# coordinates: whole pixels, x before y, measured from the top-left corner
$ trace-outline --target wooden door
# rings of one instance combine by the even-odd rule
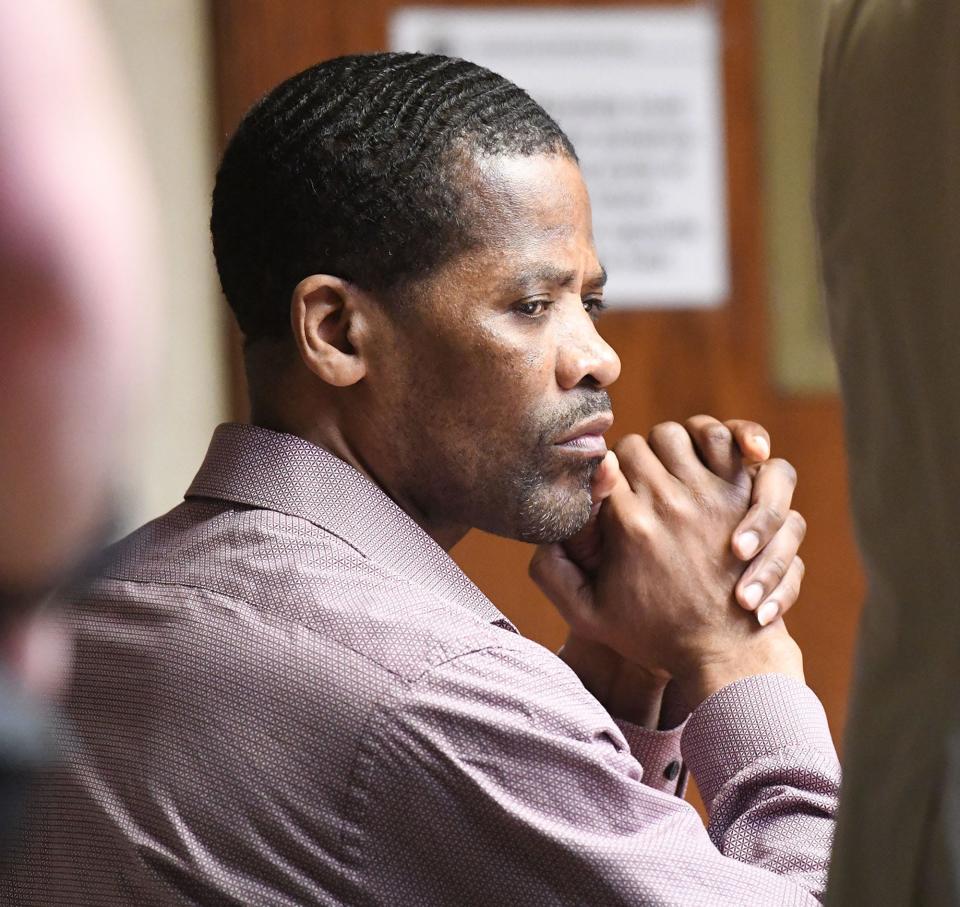
[[[792,460],[801,476],[796,502],[811,526],[803,552],[808,567],[803,594],[788,623],[804,651],[808,681],[824,702],[835,736],[839,736],[845,720],[854,635],[863,588],[848,516],[845,462],[838,401],[834,395],[799,398],[779,394],[771,380],[761,218],[754,10],[751,0],[727,0],[718,6],[722,10],[732,291],[728,304],[717,310],[612,312],[603,317],[601,331],[622,357],[623,375],[611,391],[618,421],[612,439],[627,431],[645,431],[656,422],[706,412],[722,418],[750,417],[769,427],[776,453]],[[402,4],[389,0],[213,0],[220,121],[225,139],[253,101],[282,79],[322,59],[346,53],[384,50],[388,16]],[[563,623],[526,575],[529,546],[473,532],[453,552],[463,568],[524,633],[554,650],[563,641]],[[522,6],[610,6],[612,1],[570,3],[523,0]],[[245,406],[236,351],[234,357],[237,416],[243,418]],[[484,0],[482,7],[521,5],[502,0]],[[418,1],[417,6],[442,4]]]

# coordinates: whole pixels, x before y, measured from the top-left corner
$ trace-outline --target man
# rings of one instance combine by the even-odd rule
[[[382,54],[330,60],[283,83],[249,113],[225,152],[214,194],[212,229],[222,285],[244,333],[254,424],[221,426],[184,504],[130,537],[78,610],[79,666],[70,706],[79,740],[71,770],[45,784],[34,821],[32,849],[10,887],[21,903],[454,904],[812,904],[823,883],[839,776],[822,708],[803,682],[799,652],[777,615],[796,599],[802,521],[788,509],[794,476],[783,462],[767,463],[754,477],[733,442],[766,458],[768,441],[757,426],[698,419],[624,439],[617,460],[603,444],[619,360],[595,330],[604,277],[593,243],[589,205],[573,150],[556,124],[518,87],[472,64],[439,56]],[[542,544],[533,573],[574,627],[564,661],[522,637],[456,567],[445,551],[473,526]],[[709,833],[682,798],[685,759],[712,811]],[[666,712],[693,713],[681,729]]]
[[[0,471],[0,846],[16,828],[20,802],[29,772],[49,757],[41,704],[60,688],[69,665],[69,641],[48,604],[56,585],[75,578],[89,555],[104,543],[111,522],[132,414],[144,384],[153,298],[150,201],[146,178],[104,40],[86,3],[41,2],[0,6]]]
[[[960,73],[957,68],[960,4],[947,0],[889,4],[878,0],[836,0],[830,7],[822,77],[817,169],[817,213],[831,332],[843,389],[853,508],[870,591],[862,622],[848,744],[851,770],[844,791],[830,895],[833,903],[953,905],[960,902],[960,720],[956,695],[960,685],[957,532],[960,521],[960,374],[956,365],[960,323],[960,178]]]

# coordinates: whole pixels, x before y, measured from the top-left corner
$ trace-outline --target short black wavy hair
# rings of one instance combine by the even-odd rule
[[[277,86],[247,113],[225,150],[215,183],[211,224],[214,252],[223,291],[248,342],[263,337],[283,337],[288,330],[291,292],[300,280],[313,273],[329,273],[376,293],[400,292],[476,241],[457,168],[471,157],[501,154],[559,153],[577,160],[572,144],[554,120],[524,91],[501,76],[470,62],[435,54],[381,53],[340,57],[315,65]]]

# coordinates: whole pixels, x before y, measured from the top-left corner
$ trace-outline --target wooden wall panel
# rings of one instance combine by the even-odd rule
[[[839,405],[834,396],[798,400],[779,396],[771,381],[761,219],[754,8],[750,0],[726,0],[722,5],[732,287],[729,304],[715,311],[625,312],[606,315],[600,329],[621,355],[624,373],[612,390],[617,422],[612,438],[628,431],[645,431],[655,422],[706,411],[722,418],[741,416],[757,419],[772,430],[775,452],[794,461],[802,478],[797,502],[811,524],[804,554],[808,567],[804,594],[789,622],[805,653],[808,679],[824,701],[836,735],[843,729],[853,641],[864,586],[851,537]],[[226,137],[252,102],[284,77],[329,56],[383,49],[389,13],[400,5],[393,0],[327,0],[214,0],[216,71],[222,133]],[[526,576],[529,547],[473,532],[454,552],[461,565],[526,634],[554,649],[563,639],[563,624]],[[571,3],[524,0],[522,5],[589,6],[590,2]],[[236,410],[241,418],[246,409],[239,383]],[[520,5],[487,1],[484,7]]]

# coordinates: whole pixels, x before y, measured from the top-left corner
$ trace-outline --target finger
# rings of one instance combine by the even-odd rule
[[[729,420],[724,423],[730,430],[739,449],[747,460],[753,462],[764,462],[769,458],[771,450],[771,443],[769,434],[764,427],[755,422],[747,420]]]
[[[766,626],[784,615],[795,603],[799,596],[803,578],[805,573],[805,565],[800,557],[796,557],[782,580],[765,601],[758,608],[756,612],[757,621],[762,626]]]
[[[757,555],[744,572],[736,588],[736,597],[742,606],[753,611],[771,595],[772,591],[781,583],[789,567],[796,557],[806,533],[806,523],[802,515],[795,511],[790,511],[784,524],[767,546]]]
[[[592,576],[599,566],[602,543],[602,537],[599,525],[599,512],[605,499],[609,497],[619,481],[626,485],[626,481],[619,472],[619,466],[616,456],[612,451],[608,451],[594,475],[591,485],[591,509],[589,518],[580,530],[562,542],[567,557],[586,573]]]
[[[591,485],[591,496],[593,504],[592,515],[595,515],[601,504],[613,491],[616,486],[620,472],[619,462],[616,453],[609,449],[593,477]]]
[[[647,438],[649,447],[670,474],[689,487],[695,487],[705,481],[709,473],[697,455],[690,435],[683,426],[675,422],[666,422],[656,425],[650,432]]]
[[[752,506],[733,534],[733,549],[735,554],[743,560],[748,560],[765,547],[785,522],[789,513],[797,480],[796,470],[786,460],[775,459],[761,465],[756,472],[752,494]]]
[[[529,575],[537,585],[554,605],[573,631],[589,639],[593,638],[594,618],[592,589],[588,577],[568,558],[561,544],[538,545],[529,565]]]
[[[602,536],[599,526],[599,512],[603,503],[613,492],[620,482],[630,490],[625,479],[620,472],[616,454],[612,451],[608,451],[593,478],[591,486],[591,496],[592,500],[590,516],[582,529],[562,542],[567,556],[582,570],[592,576],[599,566],[602,543]]]
[[[750,480],[743,466],[743,457],[730,429],[713,417],[706,415],[697,415],[688,419],[684,424],[701,459],[709,470],[726,481],[737,484]]]
[[[638,435],[627,435],[618,442],[615,449],[621,473],[630,489],[644,500],[649,500],[651,489],[672,489],[675,485],[675,480],[668,472],[663,464],[652,451],[644,438]],[[615,487],[610,497],[616,497],[622,490]]]

